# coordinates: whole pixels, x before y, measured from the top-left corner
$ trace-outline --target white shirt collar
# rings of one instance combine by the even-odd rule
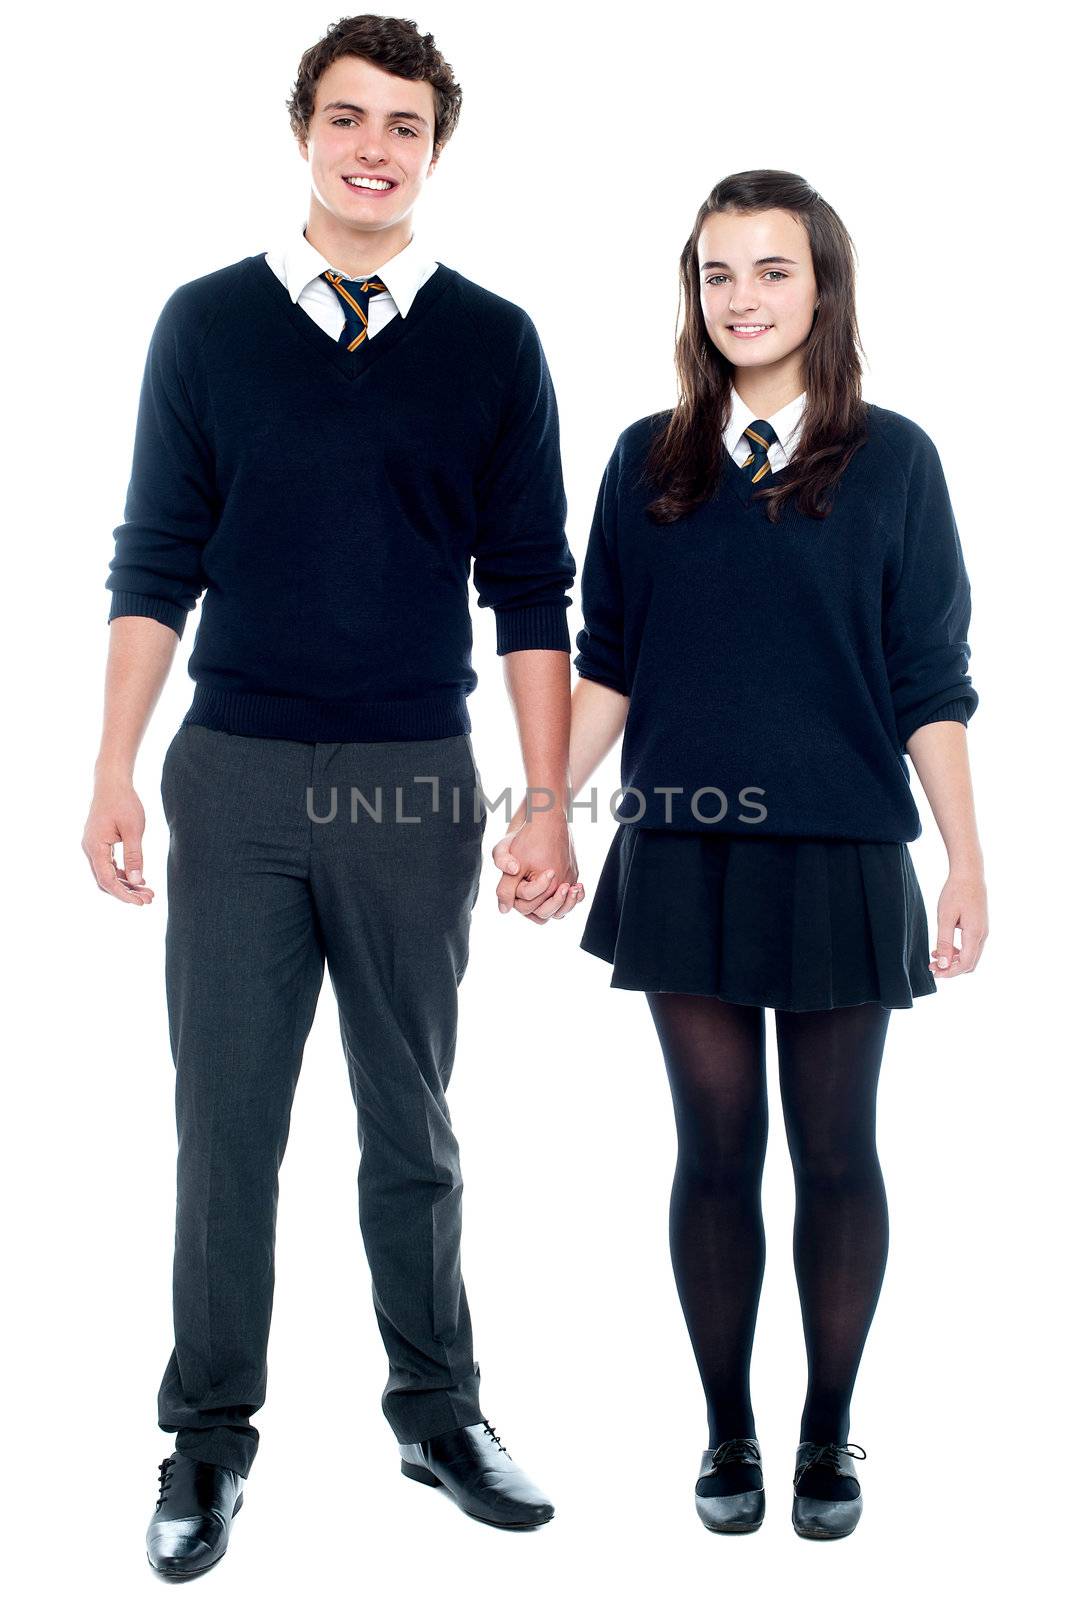
[[[726,447],[730,455],[735,455],[737,446],[745,428],[754,420],[766,420],[772,425],[786,460],[790,461],[793,450],[797,447],[802,425],[806,399],[805,391],[770,417],[759,419],[744,402],[733,386],[732,393],[732,413],[723,435]]]
[[[407,245],[373,271],[372,276],[384,282],[402,317],[408,314],[417,292],[436,263],[419,245],[417,238],[413,236]],[[343,269],[336,267],[309,242],[304,233],[305,224],[301,224],[296,232],[285,239],[276,254],[283,268],[285,284],[293,304],[297,303],[309,284],[328,269],[344,275]]]

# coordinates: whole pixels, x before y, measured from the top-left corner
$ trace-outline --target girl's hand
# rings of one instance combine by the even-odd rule
[[[979,960],[988,932],[987,894],[982,872],[951,871],[939,898],[937,909],[937,942],[928,966],[937,978],[950,978],[973,970]],[[960,949],[955,946],[954,933],[956,928],[961,930]]]

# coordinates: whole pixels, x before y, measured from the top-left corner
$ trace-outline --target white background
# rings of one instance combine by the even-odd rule
[[[255,1417],[263,1440],[215,1591],[486,1597],[589,1588],[600,1594],[841,1591],[876,1596],[1032,1581],[1057,1516],[1053,1286],[1061,1116],[1056,990],[1060,843],[1054,630],[1060,608],[1060,251],[1055,250],[1049,13],[1031,6],[695,6],[438,4],[413,14],[455,67],[467,104],[415,221],[436,256],[531,311],[559,394],[572,548],[581,561],[596,487],[618,431],[672,401],[676,261],[701,199],[723,174],[766,165],[801,171],[835,206],[857,241],[867,397],[916,419],[944,458],[973,587],[972,675],[982,698],[969,737],[990,895],[991,934],[979,969],[891,1019],[882,1079],[879,1140],[891,1211],[891,1260],[851,1409],[867,1509],[855,1536],[829,1547],[796,1540],[788,1518],[806,1366],[791,1260],[792,1194],[769,1017],[772,1130],[764,1194],[769,1258],[752,1376],[769,1511],[756,1538],[715,1539],[698,1524],[691,1495],[705,1437],[704,1402],[673,1285],[665,1233],[674,1144],[667,1081],[643,996],[609,990],[609,967],[577,949],[586,909],[541,931],[496,913],[488,834],[451,1098],[466,1177],[464,1261],[487,1417],[559,1508],[552,1526],[518,1539],[466,1519],[445,1496],[404,1480],[378,1400],[386,1376],[355,1214],[356,1124],[328,978],[306,1054],[283,1170],[268,1402]],[[121,520],[144,351],[161,304],[176,285],[266,247],[305,212],[307,180],[283,108],[301,53],[339,13],[315,4],[53,5],[9,38],[5,367],[8,380],[5,648],[8,1039],[4,1162],[7,1308],[2,1383],[5,1575],[23,1592],[137,1594],[154,1582],[143,1547],[159,1462],[174,1443],[155,1426],[155,1395],[169,1351],[175,1136],[163,975],[166,831],[158,794],[159,761],[189,702],[193,619],[137,762],[153,907],[129,908],[97,891],[80,848],[100,727],[112,528]],[[474,744],[486,790],[523,782],[490,612],[475,613]],[[946,857],[915,776],[926,832],[912,847],[933,928]],[[579,865],[591,891],[613,829],[578,821]],[[598,780],[616,786],[617,749]]]

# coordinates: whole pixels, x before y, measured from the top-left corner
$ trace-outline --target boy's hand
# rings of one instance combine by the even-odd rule
[[[143,880],[142,838],[145,826],[145,813],[131,781],[127,779],[97,780],[81,844],[99,888],[125,903],[142,905],[151,903],[155,893]],[[114,845],[120,841],[123,847],[123,865],[119,868],[114,859]]]

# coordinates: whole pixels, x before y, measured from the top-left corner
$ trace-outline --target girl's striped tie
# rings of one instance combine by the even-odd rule
[[[771,444],[777,441],[777,437],[769,422],[762,420],[755,420],[744,431],[744,436],[751,442],[751,449],[746,459],[742,464],[742,468],[753,484],[757,484],[764,476],[772,473],[768,458],[768,451]]]
[[[332,287],[340,300],[345,316],[345,325],[338,336],[338,342],[344,342],[349,353],[355,351],[368,337],[368,303],[372,294],[387,289],[384,284],[371,278],[355,279],[344,279],[338,274],[326,269],[321,275]]]

